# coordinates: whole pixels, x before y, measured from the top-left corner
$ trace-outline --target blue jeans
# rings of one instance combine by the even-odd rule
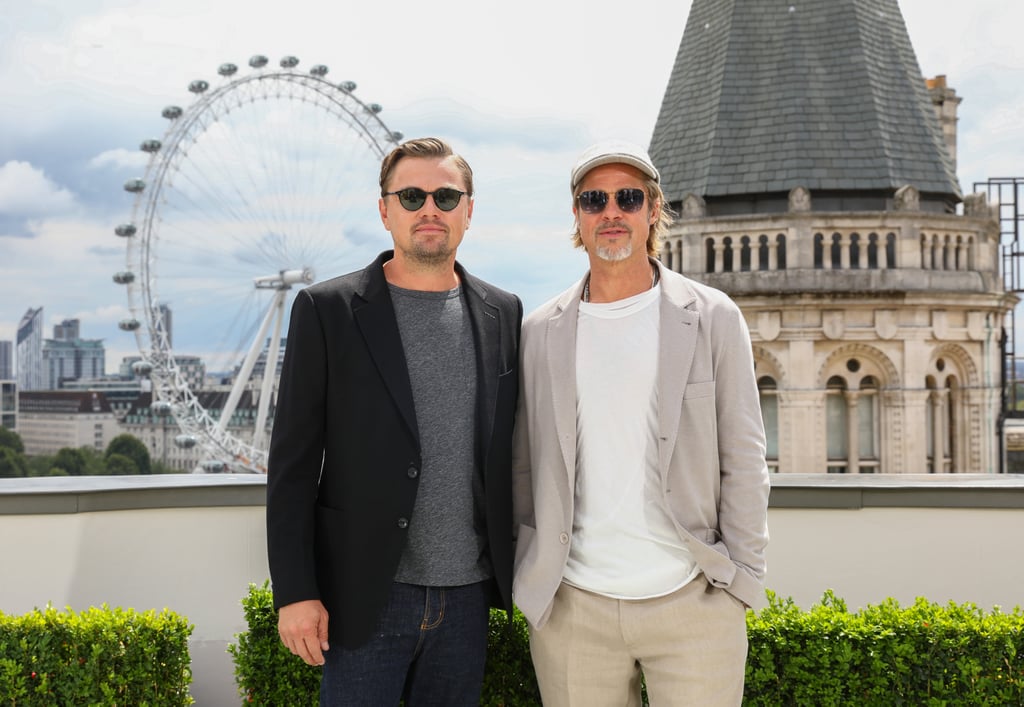
[[[393,707],[403,699],[406,707],[476,707],[479,703],[486,656],[489,609],[487,581],[459,587],[430,587],[393,583],[388,603],[379,618],[376,631],[366,644],[351,650],[336,645],[326,652],[321,681],[320,707]]]

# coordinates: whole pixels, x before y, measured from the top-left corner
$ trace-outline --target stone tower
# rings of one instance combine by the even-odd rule
[[[661,172],[666,196],[680,217],[663,245],[661,259],[668,267],[730,293],[743,310],[750,327],[772,468],[781,473],[999,472],[1000,350],[1004,320],[1017,298],[1004,290],[999,271],[999,225],[981,194],[962,198],[954,167],[956,98],[950,88],[931,92],[922,77],[896,0],[694,0],[652,138],[649,152]]]

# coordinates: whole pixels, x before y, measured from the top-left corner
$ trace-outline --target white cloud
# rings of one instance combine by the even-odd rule
[[[100,169],[108,167],[123,168],[133,168],[139,170],[145,169],[150,156],[140,150],[132,151],[122,148],[117,148],[102,152],[91,159],[88,166],[95,169]]]
[[[11,160],[0,166],[0,213],[18,216],[35,216],[64,213],[75,207],[75,197],[70,191],[55,183],[40,169],[27,162]]]

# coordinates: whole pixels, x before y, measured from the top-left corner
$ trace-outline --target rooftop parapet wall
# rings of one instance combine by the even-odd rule
[[[660,259],[672,269],[734,294],[805,292],[940,292],[991,294],[1004,292],[999,267],[998,223],[986,214],[976,216],[906,211],[848,212],[801,212],[709,217],[683,212],[664,241]]]

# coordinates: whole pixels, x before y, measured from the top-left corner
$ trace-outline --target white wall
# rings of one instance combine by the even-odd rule
[[[263,476],[172,475],[168,476],[0,479],[0,611],[17,615],[48,604],[80,610],[104,603],[138,610],[170,608],[195,624],[190,647],[193,671],[192,694],[200,706],[240,705],[227,646],[246,628],[240,603],[251,581],[260,585],[268,576],[265,543]],[[1024,605],[1024,563],[1020,562],[1019,538],[1024,537],[1024,480],[1017,477],[839,478],[823,475],[812,478],[774,477],[771,503],[768,588],[808,609],[830,588],[853,609],[892,597],[907,605],[920,595],[934,602],[972,602],[984,609]]]

